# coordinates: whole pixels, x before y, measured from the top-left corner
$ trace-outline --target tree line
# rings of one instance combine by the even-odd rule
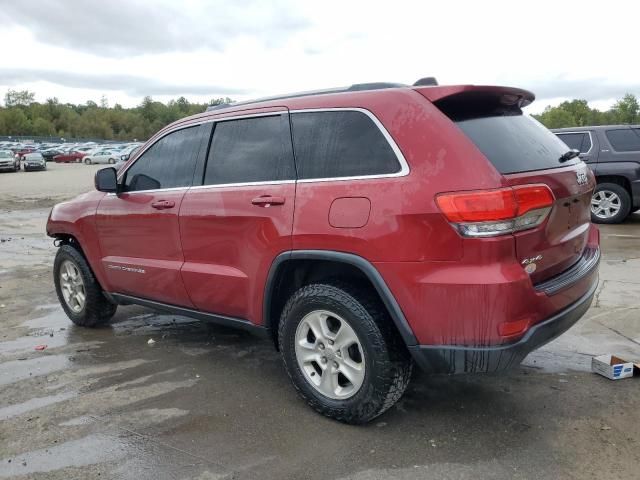
[[[49,98],[43,103],[36,102],[34,93],[27,90],[20,91],[10,90],[5,95],[5,106],[0,108],[0,136],[50,136],[66,138],[92,138],[108,140],[145,140],[166,125],[178,119],[205,111],[208,105],[214,105],[231,102],[230,98],[216,98],[207,103],[191,103],[183,96],[165,103],[153,100],[150,96],[145,97],[139,105],[133,108],[125,108],[118,104],[110,107],[104,95],[98,104],[90,100],[83,104],[60,103],[57,98]]]
[[[83,104],[60,103],[57,98],[49,98],[43,103],[36,102],[34,93],[27,90],[9,90],[5,96],[5,106],[0,108],[0,135],[23,136],[50,136],[74,138],[98,138],[108,140],[145,140],[166,125],[180,118],[205,111],[207,106],[232,102],[229,98],[212,99],[209,103],[191,103],[183,96],[165,103],[153,100],[150,96],[145,97],[139,105],[133,108],[125,108],[118,104],[110,107],[104,95],[98,104],[90,100]],[[623,98],[617,101],[609,110],[603,111],[590,107],[587,101],[578,99],[563,102],[555,107],[548,106],[541,114],[533,116],[549,128],[558,128],[591,125],[616,124],[640,124],[640,106],[635,95],[627,93]]]
[[[640,106],[635,95],[631,94],[626,94],[623,98],[617,101],[610,109],[603,111],[590,107],[587,101],[577,99],[563,102],[555,107],[547,106],[540,115],[532,115],[548,128],[557,128],[581,126],[627,124],[636,124],[640,123]]]

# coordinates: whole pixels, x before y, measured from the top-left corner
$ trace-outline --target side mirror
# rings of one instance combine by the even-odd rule
[[[118,188],[117,181],[117,172],[115,168],[111,167],[107,168],[101,169],[96,172],[94,181],[95,187],[98,191],[109,193],[116,193]]]

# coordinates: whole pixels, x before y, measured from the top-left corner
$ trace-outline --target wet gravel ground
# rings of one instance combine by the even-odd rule
[[[50,165],[49,172],[0,174],[0,478],[95,479],[425,479],[639,478],[640,454],[640,377],[613,382],[589,372],[592,354],[612,353],[640,362],[640,215],[634,215],[624,225],[602,226],[603,257],[598,295],[586,317],[560,338],[529,356],[522,366],[502,376],[428,377],[418,371],[403,399],[386,414],[365,427],[346,426],[318,416],[297,398],[271,345],[245,333],[135,307],[121,307],[110,325],[93,331],[72,326],[57,303],[50,270],[55,249],[43,233],[50,203],[90,188],[95,168],[82,165]],[[24,200],[16,183],[23,182]]]

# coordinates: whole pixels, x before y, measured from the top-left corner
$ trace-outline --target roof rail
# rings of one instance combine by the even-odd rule
[[[209,106],[206,111],[220,110],[231,107],[247,105],[261,102],[294,98],[325,94],[361,91],[377,90],[381,89],[409,87],[403,83],[383,82],[372,82],[368,83],[354,84],[348,87],[340,87],[327,89],[301,92],[262,98],[239,102],[214,105]]]

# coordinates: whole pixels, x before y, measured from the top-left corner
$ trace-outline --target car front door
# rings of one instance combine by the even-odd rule
[[[290,250],[296,183],[288,114],[285,108],[243,112],[243,117],[215,120],[202,177],[202,185],[192,187],[185,196],[180,213],[180,229],[185,262],[182,271],[183,280],[195,307],[204,311],[259,323],[262,312],[263,291],[270,266],[277,254]]]
[[[107,194],[99,204],[96,217],[103,265],[108,281],[109,291],[186,307],[192,306],[180,276],[183,259],[180,238],[178,215],[185,193],[192,184],[200,142],[205,127],[197,125],[172,131],[156,140],[119,178],[121,192],[117,194]]]

